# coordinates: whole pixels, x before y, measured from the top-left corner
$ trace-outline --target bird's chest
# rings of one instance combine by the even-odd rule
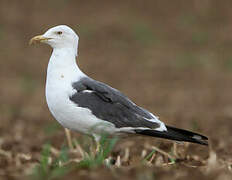
[[[75,90],[72,89],[71,85],[68,84],[61,80],[57,78],[52,78],[52,81],[48,76],[46,84],[46,99],[49,109],[56,120],[58,120],[62,125],[63,123],[63,122],[67,121],[68,117],[66,116],[69,116],[73,105],[70,100],[69,98],[72,93],[75,93]]]
[[[75,104],[70,101],[70,96],[76,92],[72,87],[72,82],[70,82],[65,74],[66,73],[48,73],[46,83],[46,100],[50,111],[56,120],[65,127],[69,128],[73,126],[73,121],[75,121],[79,120],[79,108]]]
[[[88,129],[95,126],[99,121],[91,112],[91,111],[85,108],[79,107],[78,104],[73,103],[70,99],[70,98],[76,91],[76,90],[72,88],[72,83],[65,81],[64,82],[57,79],[52,78],[52,82],[48,75],[46,85],[46,98],[49,109],[52,114],[57,121],[63,126],[70,129],[80,132],[84,133],[88,132]]]

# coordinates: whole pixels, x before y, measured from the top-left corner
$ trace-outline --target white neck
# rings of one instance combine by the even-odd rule
[[[81,77],[86,76],[79,68],[76,63],[76,51],[72,48],[54,48],[48,64],[47,73],[47,79],[46,86],[51,86],[55,88],[61,88],[58,86],[63,86],[62,88],[64,88],[64,87],[69,85],[74,82],[79,80]]]

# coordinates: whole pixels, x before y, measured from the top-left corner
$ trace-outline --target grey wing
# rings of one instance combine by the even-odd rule
[[[160,127],[160,123],[158,119],[149,112],[142,108],[137,106],[123,94],[117,90],[105,84],[86,77],[77,82],[73,83],[73,87],[77,92],[70,97],[70,100],[79,105],[77,106],[89,108],[93,114],[100,119],[113,123],[117,128],[127,127],[138,128],[144,128],[155,129]]]

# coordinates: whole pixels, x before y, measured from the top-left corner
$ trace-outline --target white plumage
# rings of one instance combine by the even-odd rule
[[[136,133],[170,139],[193,142],[203,144],[206,137],[187,131],[167,126],[154,115],[146,110],[138,106],[117,90],[105,84],[91,79],[80,70],[76,63],[77,50],[79,37],[77,35],[72,29],[65,25],[61,25],[50,29],[42,35],[37,36],[31,39],[31,43],[36,42],[43,42],[49,44],[53,49],[53,51],[48,64],[46,86],[46,98],[49,109],[57,121],[66,128],[79,132],[92,135],[96,137],[103,132],[112,134],[125,133]]]

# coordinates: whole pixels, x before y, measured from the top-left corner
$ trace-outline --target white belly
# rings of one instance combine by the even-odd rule
[[[70,87],[66,85],[61,83],[57,84],[54,82],[52,83],[47,83],[46,86],[46,98],[49,109],[54,117],[63,127],[83,133],[91,134],[95,134],[95,133],[99,134],[103,132],[112,133],[115,131],[115,126],[111,123],[98,119],[97,117],[92,114],[90,110],[86,108],[78,107],[78,104],[73,103],[69,98],[74,92],[75,94],[75,90]]]
[[[47,71],[46,90],[46,98],[49,109],[54,117],[63,127],[83,133],[93,134],[96,133],[100,133],[104,130],[106,131],[113,132],[115,128],[113,124],[102,120],[93,115],[90,110],[86,108],[78,107],[78,102],[72,102],[69,98],[77,91],[72,87],[72,83],[77,81],[86,75],[82,72],[80,70],[76,64],[75,57],[70,57],[70,54],[67,50],[67,53],[56,53],[54,50],[49,62]],[[106,128],[106,124],[108,128]]]

